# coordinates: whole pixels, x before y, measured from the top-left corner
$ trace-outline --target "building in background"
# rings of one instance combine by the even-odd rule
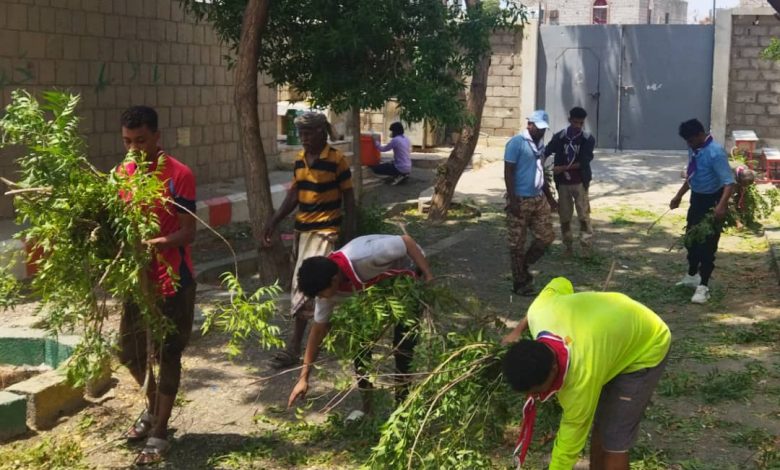
[[[541,0],[534,6],[530,5],[531,10],[537,10],[542,24],[552,25],[622,24],[687,24],[687,17],[688,5],[686,1],[678,0]]]
[[[752,8],[759,7],[768,7],[770,6],[768,1],[766,0],[740,0],[740,7],[748,7]]]

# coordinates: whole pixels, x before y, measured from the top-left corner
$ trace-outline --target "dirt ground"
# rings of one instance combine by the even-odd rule
[[[649,226],[663,214],[677,184],[671,174],[637,174],[630,184],[616,177],[593,184],[594,251],[590,257],[564,258],[559,239],[533,270],[539,287],[560,274],[571,279],[577,290],[611,290],[623,292],[648,305],[668,322],[673,334],[672,357],[640,430],[640,440],[632,451],[633,469],[780,469],[780,300],[777,275],[770,268],[765,239],[760,234],[728,232],[721,239],[710,303],[702,306],[689,303],[691,291],[673,286],[686,268],[684,251],[670,247],[677,242],[684,224],[684,210],[668,213],[650,230]],[[185,357],[182,387],[172,421],[174,445],[164,468],[185,469],[216,468],[358,468],[376,438],[366,426],[345,426],[340,419],[359,403],[352,394],[329,415],[321,411],[336,394],[335,387],[350,381],[349,369],[333,361],[325,363],[313,383],[307,408],[286,411],[286,400],[297,373],[279,374],[265,364],[271,353],[250,345],[238,360],[228,361],[224,352],[225,338],[218,335],[194,337]],[[479,218],[461,210],[443,225],[431,226],[412,211],[396,216],[424,248],[458,234],[459,242],[431,256],[433,271],[465,298],[479,305],[482,317],[498,316],[511,325],[521,318],[532,299],[510,295],[511,284],[502,204],[467,201],[479,206]],[[52,468],[52,458],[29,464],[22,456],[35,452],[65,459],[69,450],[74,458],[58,468],[127,468],[138,448],[125,445],[118,437],[141,410],[141,397],[126,371],[116,370],[116,385],[103,397],[52,430],[31,435],[0,447],[0,468]],[[383,203],[408,200],[428,185],[433,173],[421,170],[407,187],[375,189],[368,198]],[[515,429],[508,430],[506,442],[496,442],[496,468],[510,468]],[[526,467],[541,468],[552,443],[535,442]],[[214,291],[199,302],[205,307],[218,300]],[[474,322],[474,318],[448,318],[443,323]],[[545,423],[536,436],[549,435],[553,428]],[[554,414],[554,404],[545,404],[540,413]]]

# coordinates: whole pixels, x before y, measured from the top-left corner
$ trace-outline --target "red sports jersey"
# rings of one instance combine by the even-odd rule
[[[153,209],[158,218],[160,229],[158,236],[164,236],[172,234],[180,229],[178,214],[187,212],[169,201],[170,200],[192,212],[196,212],[195,191],[195,179],[189,167],[160,150],[158,156],[162,157],[155,161],[150,168],[151,172],[156,169],[159,161],[162,166],[158,177],[165,182],[162,199],[169,202],[156,205]],[[180,286],[185,286],[194,282],[194,273],[191,255],[191,246],[183,246],[159,250],[150,267],[150,278],[159,285],[163,295],[172,296],[177,292],[173,281],[168,274],[166,261],[178,278]],[[124,171],[129,175],[133,175],[138,168],[134,162],[124,164]]]

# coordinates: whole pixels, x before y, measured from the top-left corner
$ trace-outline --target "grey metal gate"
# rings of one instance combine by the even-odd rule
[[[598,146],[602,148],[645,150],[681,149],[685,145],[677,136],[677,125],[683,120],[696,117],[709,127],[712,77],[713,27],[697,25],[586,25],[582,26],[541,26],[540,33],[538,64],[537,103],[548,111],[553,129],[565,128],[568,110],[575,106],[581,106],[589,112],[587,128],[596,137]]]

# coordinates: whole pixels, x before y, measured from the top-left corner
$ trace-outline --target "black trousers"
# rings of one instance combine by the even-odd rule
[[[394,327],[393,344],[396,374],[396,402],[400,402],[404,400],[408,394],[409,379],[407,375],[411,369],[411,365],[413,358],[413,351],[418,339],[417,335],[416,324],[412,327],[399,323]],[[374,387],[367,377],[367,372],[371,361],[372,349],[367,349],[358,354],[354,361],[355,370],[358,376],[358,386],[360,390],[367,390]]]
[[[714,223],[714,232],[701,243],[692,244],[687,248],[688,252],[689,274],[694,275],[698,272],[701,277],[701,284],[707,285],[715,266],[714,262],[722,229],[722,223]],[[722,189],[717,192],[712,194],[691,193],[690,205],[687,215],[687,228],[689,229],[703,220],[707,213],[717,205],[723,194]]]
[[[406,175],[399,171],[392,162],[387,162],[369,167],[375,174],[394,177],[395,176]]]

